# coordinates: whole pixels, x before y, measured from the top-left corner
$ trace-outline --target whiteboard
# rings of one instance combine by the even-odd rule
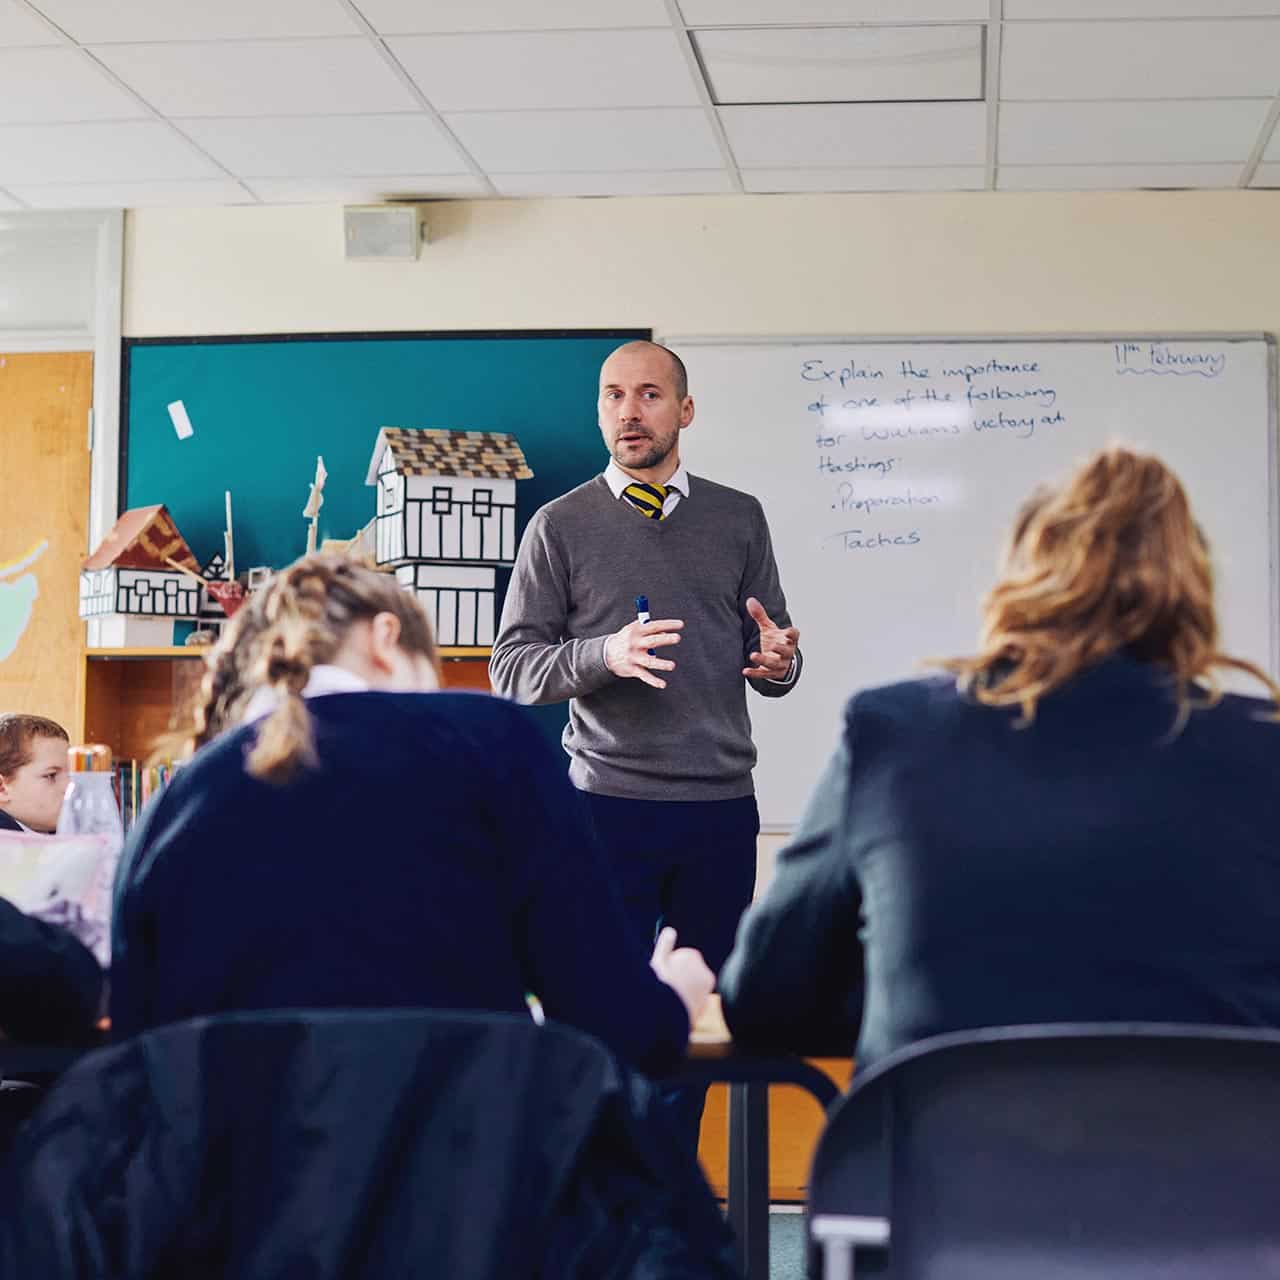
[[[1038,483],[1060,479],[1095,447],[1119,441],[1156,452],[1179,472],[1213,548],[1224,650],[1277,672],[1276,502],[1271,341],[1262,335],[1159,338],[1125,335],[1117,337],[941,340],[667,339],[687,364],[696,417],[680,443],[689,471],[755,494],[765,507],[792,619],[800,629],[805,665],[800,687],[783,699],[748,697],[759,758],[755,781],[765,830],[793,827],[836,738],[843,704],[855,689],[922,674],[928,657],[969,655],[977,648],[981,599],[993,583],[1003,540],[1017,507]]]

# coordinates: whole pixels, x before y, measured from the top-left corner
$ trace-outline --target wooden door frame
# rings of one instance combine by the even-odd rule
[[[93,323],[89,326],[69,329],[24,331],[0,329],[0,352],[15,354],[38,352],[92,352],[93,360],[91,419],[86,425],[86,433],[92,432],[87,554],[109,532],[119,513],[119,426],[123,289],[124,210],[60,211],[47,215],[65,227],[69,220],[80,222],[96,233]],[[41,214],[24,212],[15,216],[37,225]]]

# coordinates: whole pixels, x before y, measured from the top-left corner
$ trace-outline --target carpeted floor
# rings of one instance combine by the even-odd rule
[[[770,1213],[770,1280],[805,1280],[805,1259],[804,1239],[805,1217],[800,1206],[772,1206]]]

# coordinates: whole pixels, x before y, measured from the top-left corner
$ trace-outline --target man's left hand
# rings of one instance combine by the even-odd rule
[[[771,619],[757,598],[751,597],[746,602],[747,611],[758,626],[760,633],[760,650],[750,655],[750,661],[755,665],[744,668],[742,673],[746,678],[759,679],[785,680],[789,674],[798,643],[799,631],[795,626],[780,628]]]

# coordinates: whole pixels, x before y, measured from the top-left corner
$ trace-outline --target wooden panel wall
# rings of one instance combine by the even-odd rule
[[[92,356],[88,352],[0,355],[0,603],[0,709],[49,715],[75,734],[77,685],[83,650],[84,627],[78,616],[78,572],[86,550],[90,473],[87,433],[92,391]],[[47,546],[25,569],[20,565],[47,540]],[[28,620],[22,625],[25,603],[35,591]]]

